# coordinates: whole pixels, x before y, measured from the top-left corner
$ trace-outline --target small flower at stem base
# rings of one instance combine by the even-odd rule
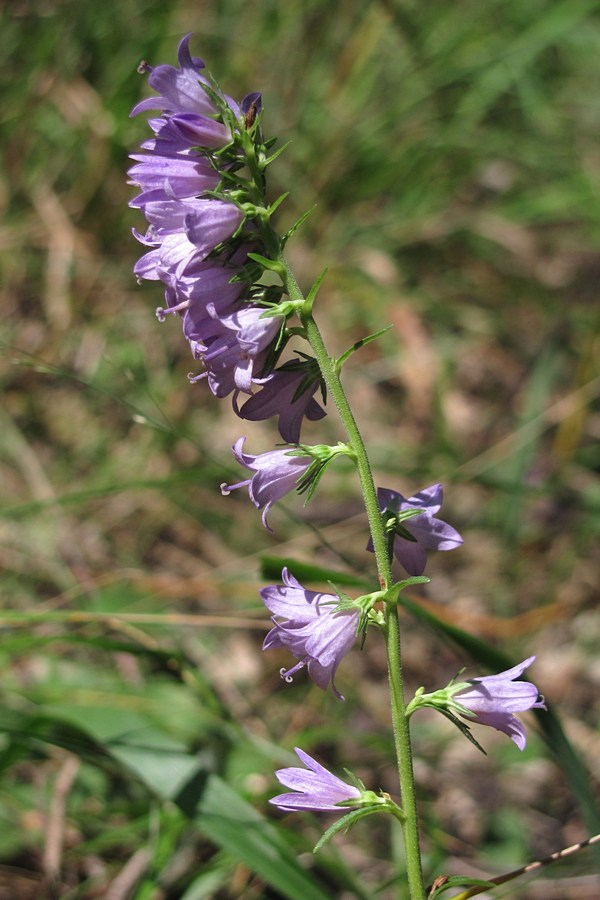
[[[292,792],[281,794],[268,801],[283,811],[328,811],[339,812],[361,806],[362,792],[356,786],[350,785],[335,776],[301,749],[295,747],[295,752],[306,768],[292,767],[281,769],[275,773],[278,780],[284,787],[291,788]]]

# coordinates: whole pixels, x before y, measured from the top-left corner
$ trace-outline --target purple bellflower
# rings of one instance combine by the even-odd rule
[[[227,496],[232,490],[248,486],[250,498],[257,508],[263,508],[262,520],[265,527],[271,530],[267,520],[268,513],[272,505],[297,487],[299,481],[313,462],[312,457],[295,455],[293,449],[279,449],[256,455],[247,454],[242,451],[245,437],[241,437],[231,449],[238,463],[256,474],[250,478],[232,485],[223,484],[220,491]]]
[[[514,714],[534,708],[546,709],[545,703],[534,683],[523,681],[515,681],[535,660],[536,656],[531,656],[519,664],[498,674],[471,679],[462,684],[450,687],[452,708],[470,723],[489,726],[509,736],[521,751],[526,747],[526,734],[524,726]]]
[[[247,400],[239,411],[240,417],[252,421],[264,420],[278,415],[278,426],[282,439],[288,443],[297,443],[300,439],[301,424],[305,415],[311,422],[322,418],[327,414],[313,396],[320,384],[320,378],[311,372],[311,363],[302,363],[297,359],[285,364],[263,380],[257,382],[263,384],[262,390]]]
[[[143,236],[133,232],[139,241],[153,248],[136,267],[136,274],[141,274],[140,270],[143,266],[144,278],[159,279],[176,288],[179,280],[184,277],[188,269],[201,262],[221,243],[231,237],[243,221],[243,214],[234,204],[214,199],[191,199],[185,198],[180,200],[170,199],[148,202],[142,210],[151,225]]]
[[[208,79],[201,73],[205,66],[201,59],[191,56],[189,49],[190,33],[181,40],[178,49],[179,69],[167,64],[153,67],[144,62],[140,67],[140,71],[149,73],[149,85],[159,96],[146,99],[137,104],[132,111],[131,115],[152,110],[162,110],[166,112],[188,112],[208,116],[214,115],[216,111],[212,101],[201,85],[209,85]],[[235,113],[239,111],[237,104],[229,98],[225,98]]]
[[[401,493],[379,487],[377,492],[379,507],[384,517],[389,523],[390,533],[394,533],[393,544],[393,551],[396,558],[411,576],[419,576],[423,574],[426,563],[426,550],[431,549],[447,551],[460,546],[464,540],[452,526],[434,516],[441,507],[443,496],[443,486],[438,483],[424,489],[412,497],[406,499]],[[403,517],[402,512],[419,509],[423,512],[408,518]],[[373,544],[370,540],[367,549],[373,552]]]
[[[272,344],[281,330],[283,321],[281,316],[262,318],[265,310],[260,307],[246,306],[228,315],[219,315],[215,306],[211,303],[205,307],[205,315],[199,322],[194,320],[194,311],[190,310],[184,323],[184,333],[192,345],[194,356],[203,362],[207,371],[191,379],[196,382],[207,375],[211,390],[218,397],[225,397],[234,390],[250,393],[254,373],[263,368]]]
[[[207,116],[196,113],[185,112],[174,114],[168,117],[149,119],[148,123],[156,136],[144,142],[140,147],[165,156],[170,156],[183,154],[194,155],[194,149],[198,147],[215,149],[226,146],[231,140],[230,130],[223,124]]]
[[[326,690],[330,683],[335,695],[340,699],[344,699],[335,686],[334,679],[338,664],[355,643],[360,612],[360,608],[338,609],[340,601],[338,596],[306,590],[285,568],[282,573],[283,585],[268,586],[260,591],[262,599],[271,613],[274,625],[264,640],[263,649],[286,647],[300,661],[290,669],[281,671],[281,676],[288,682],[299,669],[306,666],[310,677],[319,688]]]
[[[296,754],[306,768],[290,767],[278,770],[275,774],[282,786],[290,788],[292,792],[280,794],[268,801],[280,809],[286,811],[329,811],[338,812],[355,808],[361,806],[362,793],[356,786],[350,785],[335,776],[301,749],[295,748]]]
[[[452,681],[447,687],[425,695],[421,687],[406,709],[409,716],[420,707],[433,707],[441,711],[457,724],[475,744],[474,738],[456,717],[459,715],[469,723],[492,727],[510,737],[521,751],[526,747],[526,730],[514,713],[536,708],[546,709],[545,703],[536,686],[530,682],[516,681],[535,660],[536,656],[531,656],[518,665],[495,675],[478,677],[461,682]]]

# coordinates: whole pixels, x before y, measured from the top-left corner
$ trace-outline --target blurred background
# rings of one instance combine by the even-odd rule
[[[0,173],[1,251],[0,565],[2,569],[0,728],[0,898],[95,898],[146,900],[403,896],[401,837],[374,816],[312,857],[326,817],[282,816],[266,804],[278,789],[273,775],[298,745],[340,774],[349,767],[371,787],[396,792],[383,647],[374,634],[341,665],[337,684],[348,700],[343,705],[299,676],[291,687],[278,677],[289,656],[259,650],[268,623],[257,590],[277,579],[283,557],[345,575],[350,594],[373,575],[357,481],[349,467],[332,468],[308,508],[292,497],[271,513],[272,536],[242,491],[223,499],[218,485],[241,478],[227,449],[245,432],[249,453],[270,449],[278,439],[274,423],[240,423],[229,406],[186,378],[195,366],[177,321],[156,324],[159,285],[137,285],[130,270],[142,250],[130,234],[144,222],[128,205],[127,154],[150,134],[143,118],[129,119],[129,109],[149,92],[138,62],[175,63],[180,36],[193,30],[192,48],[233,97],[262,90],[265,131],[291,144],[270,171],[272,197],[290,191],[280,217],[282,231],[309,207],[315,210],[289,247],[289,257],[304,288],[328,265],[316,312],[333,354],[390,323],[393,328],[350,360],[344,377],[380,483],[409,495],[437,480],[445,484],[444,517],[466,537],[462,550],[429,556],[430,584],[413,592],[414,609],[402,613],[407,689],[442,687],[464,665],[468,676],[485,673],[495,651],[512,663],[537,653],[531,676],[561,719],[564,734],[526,717],[531,740],[523,754],[496,732],[475,734],[489,753],[484,757],[442,718],[422,712],[413,724],[426,871],[486,875],[505,871],[598,832],[597,779],[600,774],[597,544],[600,524],[599,304],[600,258],[600,3],[595,0],[433,0],[428,1],[188,0],[12,0],[0,12],[2,169]],[[599,896],[593,854],[589,850],[493,896],[582,900]],[[343,435],[332,410],[326,421],[305,426],[306,442],[337,442]]]

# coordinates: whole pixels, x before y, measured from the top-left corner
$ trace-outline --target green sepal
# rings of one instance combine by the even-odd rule
[[[485,755],[488,754],[475,738],[467,725],[456,717],[453,713],[448,710],[436,705],[431,707],[436,709],[453,723],[471,743]],[[427,706],[428,704],[424,703],[420,708]]]
[[[283,153],[292,142],[288,141],[276,151],[269,157],[265,157],[263,161],[264,168],[269,165],[278,158],[281,153]],[[269,147],[275,142],[272,140],[270,141],[266,141],[264,145],[265,149],[269,149]]]
[[[443,881],[439,878],[435,880],[426,900],[434,900],[450,889],[463,887],[467,888],[480,887],[484,890],[498,886],[493,882],[465,876],[441,876]],[[460,900],[460,894],[453,899]],[[436,880],[438,883],[436,887]]]
[[[288,455],[303,455],[312,457],[313,461],[303,476],[298,480],[296,490],[300,493],[306,493],[305,505],[310,501],[324,472],[333,460],[343,455],[351,455],[352,451],[349,447],[341,442],[334,446],[324,445],[316,445],[312,447],[299,446],[297,450],[293,451]]]
[[[417,539],[412,533],[401,524],[404,521],[423,514],[426,510],[419,508],[408,508],[408,509],[396,511],[388,509],[382,515],[386,532],[389,535],[394,534],[399,536],[408,541],[416,543]]]
[[[289,196],[289,192],[285,192],[282,194],[267,208],[267,213],[270,218],[272,215],[284,201]]]
[[[294,223],[282,238],[282,245],[284,247],[287,242],[293,235],[309,217],[313,212],[316,208],[317,204],[316,204],[300,216],[298,220]]]
[[[393,327],[393,325],[389,325],[383,329],[366,337],[361,339],[356,342],[338,358],[334,362],[335,367],[338,372],[349,357],[355,352],[385,333]]]
[[[331,463],[333,456],[327,460],[314,460],[305,473],[298,481],[296,489],[299,494],[307,494],[303,505],[306,506],[312,498],[327,466]]]
[[[256,253],[247,253],[248,257],[259,264],[265,269],[272,271],[282,277],[285,272],[284,266],[277,260],[273,260]]]
[[[225,99],[219,92],[219,87],[217,82],[210,72],[205,68],[202,73],[209,83],[203,81],[199,83],[202,89],[217,110],[221,121],[228,126],[235,139],[236,133],[237,119]]]
[[[302,301],[286,300],[280,300],[279,302],[265,309],[260,317],[261,319],[272,318],[279,316],[286,318],[294,314],[299,306],[301,305]]]
[[[202,196],[218,195],[215,199],[221,199],[227,202],[237,202],[242,203],[247,201],[248,195],[253,187],[253,182],[242,175],[239,175],[237,169],[243,168],[240,166],[235,169],[223,170],[219,168],[219,173],[221,180],[220,184],[227,182],[231,183],[237,190],[239,196],[235,196],[234,192],[230,190],[225,193],[217,188],[215,191],[204,191]]]
[[[336,834],[342,831],[346,832],[356,824],[361,819],[374,813],[384,811],[385,807],[380,804],[353,810],[353,811],[340,819],[327,829],[313,849],[313,853],[317,852]]]

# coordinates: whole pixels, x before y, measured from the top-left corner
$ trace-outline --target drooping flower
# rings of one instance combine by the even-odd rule
[[[177,289],[179,280],[185,276],[187,270],[206,259],[216,246],[231,237],[243,221],[243,214],[234,204],[214,199],[192,199],[184,198],[180,200],[170,199],[147,202],[143,211],[150,224],[144,236],[134,233],[138,240],[156,251],[150,259],[145,261],[146,270],[150,262],[155,266],[157,277]],[[148,278],[148,273],[142,276]]]
[[[379,488],[377,492],[379,506],[390,534],[394,533],[393,544],[393,551],[396,558],[411,576],[421,576],[426,564],[426,550],[431,549],[447,551],[459,546],[464,542],[459,533],[451,526],[442,520],[434,517],[441,507],[443,496],[443,486],[438,483],[424,489],[408,499],[401,494],[392,490]],[[416,514],[408,518],[401,514],[416,509],[422,510],[422,514]],[[373,551],[373,543],[369,540],[368,549]]]
[[[193,198],[207,190],[214,190],[219,183],[219,175],[201,155],[164,156],[156,153],[133,154],[129,157],[136,162],[128,171],[130,178],[129,183],[139,187],[142,192],[129,203],[132,208],[139,208],[145,213],[149,203],[162,203],[172,200],[184,200]]]
[[[201,86],[209,84],[208,79],[200,73],[206,66],[201,59],[191,56],[189,49],[191,32],[181,40],[178,49],[179,70],[168,63],[153,67],[144,62],[140,67],[140,71],[149,73],[148,84],[158,95],[141,101],[132,109],[131,116],[150,110],[162,110],[166,112],[189,112],[209,116],[214,115],[217,111],[207,92]],[[236,103],[229,98],[225,98],[235,113],[239,109]]]
[[[477,743],[466,727],[457,719],[459,715],[470,724],[486,725],[502,732],[510,737],[521,751],[526,747],[526,730],[514,713],[536,708],[546,709],[545,703],[536,686],[530,682],[516,681],[535,660],[536,656],[531,656],[518,665],[495,675],[479,677],[460,682],[453,680],[445,688],[426,694],[421,687],[407,707],[408,716],[421,707],[432,707],[441,711],[456,724],[473,742]]]
[[[340,599],[334,595],[306,590],[285,567],[282,573],[283,585],[269,586],[261,590],[261,598],[271,613],[274,625],[264,640],[263,649],[286,647],[300,661],[289,670],[282,670],[281,676],[289,682],[298,670],[306,666],[310,677],[318,687],[325,691],[331,683],[332,690],[339,699],[344,699],[335,686],[334,679],[339,663],[355,643],[360,611],[359,607],[339,609]]]
[[[338,812],[360,807],[362,794],[356,786],[348,784],[340,779],[299,748],[295,748],[296,754],[306,768],[290,767],[278,770],[275,774],[282,786],[292,789],[290,793],[284,793],[270,799],[270,803],[285,811],[329,811]]]
[[[239,412],[241,418],[256,421],[278,416],[278,427],[283,440],[289,443],[297,443],[300,439],[301,426],[304,416],[313,422],[324,417],[326,413],[313,397],[320,384],[320,378],[315,371],[311,361],[305,362],[294,360],[285,364],[264,379],[257,381],[263,385],[261,390],[244,403]]]
[[[213,304],[207,304],[205,318],[195,322],[192,309],[184,322],[184,333],[193,346],[194,356],[203,362],[207,371],[190,380],[195,381],[207,376],[211,390],[217,397],[223,397],[235,390],[250,393],[254,373],[262,369],[271,345],[282,326],[282,317],[261,318],[265,309],[248,305],[228,315],[219,315]]]
[[[223,316],[233,313],[239,306],[239,302],[248,288],[248,280],[244,278],[244,271],[243,267],[247,260],[247,249],[244,245],[233,258],[217,256],[202,260],[188,266],[176,282],[176,290],[169,285],[165,292],[166,308],[160,307],[155,311],[159,320],[169,313],[179,313],[183,318],[183,331],[188,340],[196,340],[197,325],[209,312],[209,307],[218,316]]]
[[[268,513],[272,505],[297,487],[298,483],[313,461],[310,456],[296,455],[293,449],[280,449],[257,455],[243,453],[245,437],[241,437],[231,449],[238,463],[255,474],[250,478],[232,485],[221,484],[221,492],[226,495],[236,488],[248,487],[250,498],[257,508],[263,508],[262,522],[270,530],[267,520]]]
[[[190,112],[182,112],[158,118],[149,119],[148,123],[154,132],[156,136],[142,143],[141,148],[163,156],[176,155],[194,155],[195,148],[199,147],[215,149],[226,146],[231,140],[231,133],[225,125],[208,116]]]
[[[490,726],[508,735],[521,751],[526,746],[526,732],[522,722],[513,714],[535,708],[547,709],[544,702],[535,684],[525,681],[515,681],[535,660],[536,656],[531,656],[518,665],[495,675],[478,677],[461,684],[453,685],[450,689],[453,708],[470,723]]]

